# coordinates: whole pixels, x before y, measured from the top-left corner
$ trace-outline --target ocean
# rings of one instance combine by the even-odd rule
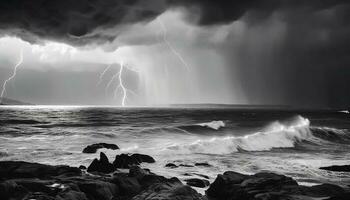
[[[121,150],[110,150],[102,149],[113,163],[115,155],[123,153],[140,153],[150,155],[156,159],[156,163],[142,165],[158,174],[170,177],[176,176],[182,179],[188,178],[185,173],[207,175],[212,182],[218,174],[229,170],[244,173],[250,174],[262,171],[270,171],[290,176],[296,179],[300,184],[309,185],[321,183],[334,183],[340,185],[350,185],[350,177],[348,173],[332,172],[318,169],[323,166],[349,164],[350,159],[350,115],[345,113],[321,111],[298,111],[271,109],[197,108],[128,108],[106,107],[52,106],[1,106],[0,111],[0,160],[18,160],[57,165],[65,164],[73,166],[83,165],[87,166],[100,154],[82,154],[83,148],[90,144],[102,142],[117,144]],[[211,166],[180,167],[172,169],[163,167],[168,163],[191,165],[205,162]]]

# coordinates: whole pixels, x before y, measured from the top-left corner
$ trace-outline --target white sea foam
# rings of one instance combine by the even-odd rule
[[[288,125],[283,124],[277,121],[270,124],[266,129],[266,130],[243,136],[235,137],[236,136],[217,137],[213,137],[209,139],[200,139],[189,144],[175,144],[167,148],[173,150],[183,151],[183,153],[202,153],[211,154],[215,151],[215,154],[227,154],[241,150],[250,151],[266,151],[270,150],[274,148],[287,148],[294,147],[295,143],[299,141],[306,140],[313,137],[309,128],[310,123],[308,119],[298,116],[296,119],[289,122]]]
[[[225,127],[225,123],[222,121],[212,121],[207,123],[203,123],[197,124],[197,125],[205,127],[208,127],[213,129],[218,130],[223,127]]]

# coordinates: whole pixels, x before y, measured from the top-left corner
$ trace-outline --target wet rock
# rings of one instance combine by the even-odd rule
[[[118,186],[119,190],[119,195],[123,197],[131,197],[141,192],[142,188],[139,182],[136,177],[131,177],[127,176],[117,175],[118,176],[114,176],[111,182]]]
[[[100,154],[100,159],[94,159],[93,161],[87,169],[88,172],[97,172],[106,173],[110,173],[114,171],[115,171],[115,167],[109,161],[106,155],[102,152]]]
[[[250,176],[241,174],[234,172],[226,172],[222,175],[219,175],[206,192],[209,198],[237,200],[242,199],[266,199],[268,200],[273,199],[282,200],[286,199],[291,200],[303,199],[326,198],[345,193],[345,190],[341,187],[329,184],[324,184],[310,187],[304,186],[299,186],[296,181],[289,177],[272,173],[259,173]]]
[[[178,166],[176,164],[172,163],[167,163],[165,166],[165,167],[170,168],[177,168]]]
[[[195,163],[195,166],[207,167],[211,167],[211,165],[205,162],[201,163]]]
[[[102,143],[98,143],[96,144],[89,145],[83,149],[83,153],[96,153],[98,149],[104,148],[109,149],[116,150],[120,148],[118,146],[114,144]]]
[[[138,166],[132,166],[129,171],[129,176],[132,177],[142,178],[143,176],[151,174],[150,173],[150,171],[145,169],[143,169]]]
[[[136,159],[139,163],[145,162],[146,163],[155,163],[155,162],[154,158],[148,155],[140,154],[132,154],[131,157]]]
[[[332,165],[334,166],[322,167],[318,168],[321,169],[330,171],[343,172],[350,172],[350,165]]]
[[[130,167],[134,165],[138,165],[140,164],[136,159],[132,157],[127,154],[121,154],[116,156],[114,161],[113,164],[115,168],[125,169],[129,169]]]
[[[116,156],[114,161],[113,164],[115,167],[116,168],[124,169],[128,169],[132,166],[138,165],[142,163],[142,162],[153,163],[156,161],[150,156],[141,154],[134,154],[130,155],[126,154],[122,154]]]
[[[131,199],[133,200],[201,200],[204,198],[200,194],[190,187],[182,184],[178,179],[169,179],[167,182],[155,184],[152,185],[147,189],[141,192],[141,193],[136,196]]]
[[[189,179],[185,179],[186,184],[192,186],[201,188],[205,188],[206,187],[210,185],[208,184],[210,184],[208,180],[202,179],[193,178]]]
[[[184,164],[180,164],[179,167],[195,167],[192,165]]]
[[[78,184],[79,190],[83,192],[89,200],[109,200],[114,196],[118,194],[118,188],[115,184],[98,180],[90,180],[92,181],[87,181],[79,182]]]
[[[66,166],[63,165],[59,166],[53,166],[35,163],[32,163],[20,161],[0,161],[0,177],[5,178],[42,178],[56,176],[77,176],[81,175],[81,171],[79,168]]]
[[[1,182],[0,183],[0,199],[21,199],[28,194],[28,190],[22,186],[18,185],[15,181],[9,180]]]

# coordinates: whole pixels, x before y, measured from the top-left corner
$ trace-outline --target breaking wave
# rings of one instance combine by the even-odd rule
[[[271,123],[265,130],[244,136],[213,137],[208,139],[200,139],[190,144],[175,144],[168,147],[167,149],[179,151],[186,153],[198,153],[211,154],[215,151],[215,154],[227,154],[240,151],[268,151],[277,148],[294,148],[296,144],[306,141],[313,143],[316,143],[320,140],[330,140],[330,138],[334,138],[339,139],[344,137],[345,133],[341,132],[337,129],[323,129],[316,134],[311,131],[315,128],[310,128],[310,121],[306,118],[298,116],[295,119],[282,123],[278,121]]]
[[[225,127],[225,123],[222,121],[210,121],[212,122],[201,123],[190,125],[180,126],[176,128],[186,131],[191,132],[197,133],[195,132],[197,132],[201,133],[211,131],[217,131]]]

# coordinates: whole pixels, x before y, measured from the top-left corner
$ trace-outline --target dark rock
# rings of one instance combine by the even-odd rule
[[[131,197],[141,192],[141,186],[136,177],[131,177],[119,175],[115,176],[114,176],[111,182],[117,185],[119,189],[119,194],[122,196],[127,197]]]
[[[206,193],[210,198],[227,200],[226,199],[234,200],[247,199],[286,200],[323,198],[331,197],[335,195],[344,194],[345,190],[341,187],[329,184],[324,184],[310,187],[304,186],[299,186],[296,181],[289,177],[272,173],[259,173],[250,176],[232,172],[226,172],[222,175],[218,175],[216,179],[210,186]]]
[[[18,185],[15,181],[9,180],[1,182],[0,183],[0,199],[22,199],[27,195],[29,191],[25,188],[22,186]]]
[[[71,191],[68,191],[61,193],[56,196],[56,200],[88,200],[85,194],[82,192],[70,190]]]
[[[86,170],[88,168],[84,167],[86,166],[80,165],[78,168],[82,170]]]
[[[172,163],[167,163],[165,166],[165,167],[170,168],[177,168],[178,166],[176,164]]]
[[[138,165],[142,163],[142,162],[153,163],[156,161],[150,156],[141,154],[134,154],[130,155],[126,154],[120,154],[122,155],[117,155],[113,163],[113,165],[117,168],[124,169],[128,169],[132,166]]]
[[[109,161],[106,155],[102,152],[100,154],[100,159],[94,159],[93,161],[87,169],[88,172],[97,172],[106,173],[110,173],[114,171],[115,171],[115,167]]]
[[[211,165],[205,162],[203,163],[195,163],[195,166],[210,167],[211,167]]]
[[[322,167],[318,168],[321,169],[330,171],[343,172],[350,172],[350,165],[332,165],[334,166]]]
[[[134,177],[141,178],[146,175],[149,175],[150,173],[150,171],[145,169],[143,169],[138,166],[132,166],[131,168],[130,166],[129,175],[130,177]]]
[[[210,185],[208,184],[210,184],[208,180],[202,179],[193,178],[191,179],[185,179],[186,184],[192,186],[201,188],[205,188],[206,187]]]
[[[118,188],[115,184],[107,182],[96,180],[92,180],[94,181],[89,181],[79,182],[78,184],[79,190],[85,193],[86,197],[90,200],[109,200],[114,196],[118,194]]]
[[[350,198],[350,192],[346,192],[338,194],[337,194],[331,197],[326,199],[327,200],[349,200]]]
[[[128,169],[132,166],[134,165],[138,165],[141,163],[133,157],[130,156],[126,154],[121,154],[116,156],[114,161],[113,164],[115,168]]]
[[[183,164],[178,165],[181,167],[195,167],[193,165]]]
[[[206,193],[208,196],[213,197],[220,199],[227,199],[231,196],[232,196],[244,199],[246,196],[243,192],[239,185],[241,183],[249,176],[238,173],[230,171],[226,171],[223,175],[218,175],[214,182],[212,183]]]
[[[89,145],[83,149],[83,153],[96,153],[98,149],[104,148],[109,149],[116,150],[120,148],[117,145],[113,144],[102,143],[98,143],[96,144]]]
[[[131,157],[136,159],[139,163],[145,162],[146,163],[155,163],[155,162],[154,158],[148,155],[140,154],[132,154]]]
[[[0,177],[5,178],[42,178],[56,176],[77,176],[81,175],[81,171],[79,168],[66,166],[62,165],[63,166],[53,166],[35,163],[32,163],[20,161],[0,161]]]
[[[132,199],[133,200],[203,200],[202,196],[193,189],[191,187],[183,185],[178,179],[169,179],[167,182],[163,183],[154,184],[147,189],[143,191]]]

